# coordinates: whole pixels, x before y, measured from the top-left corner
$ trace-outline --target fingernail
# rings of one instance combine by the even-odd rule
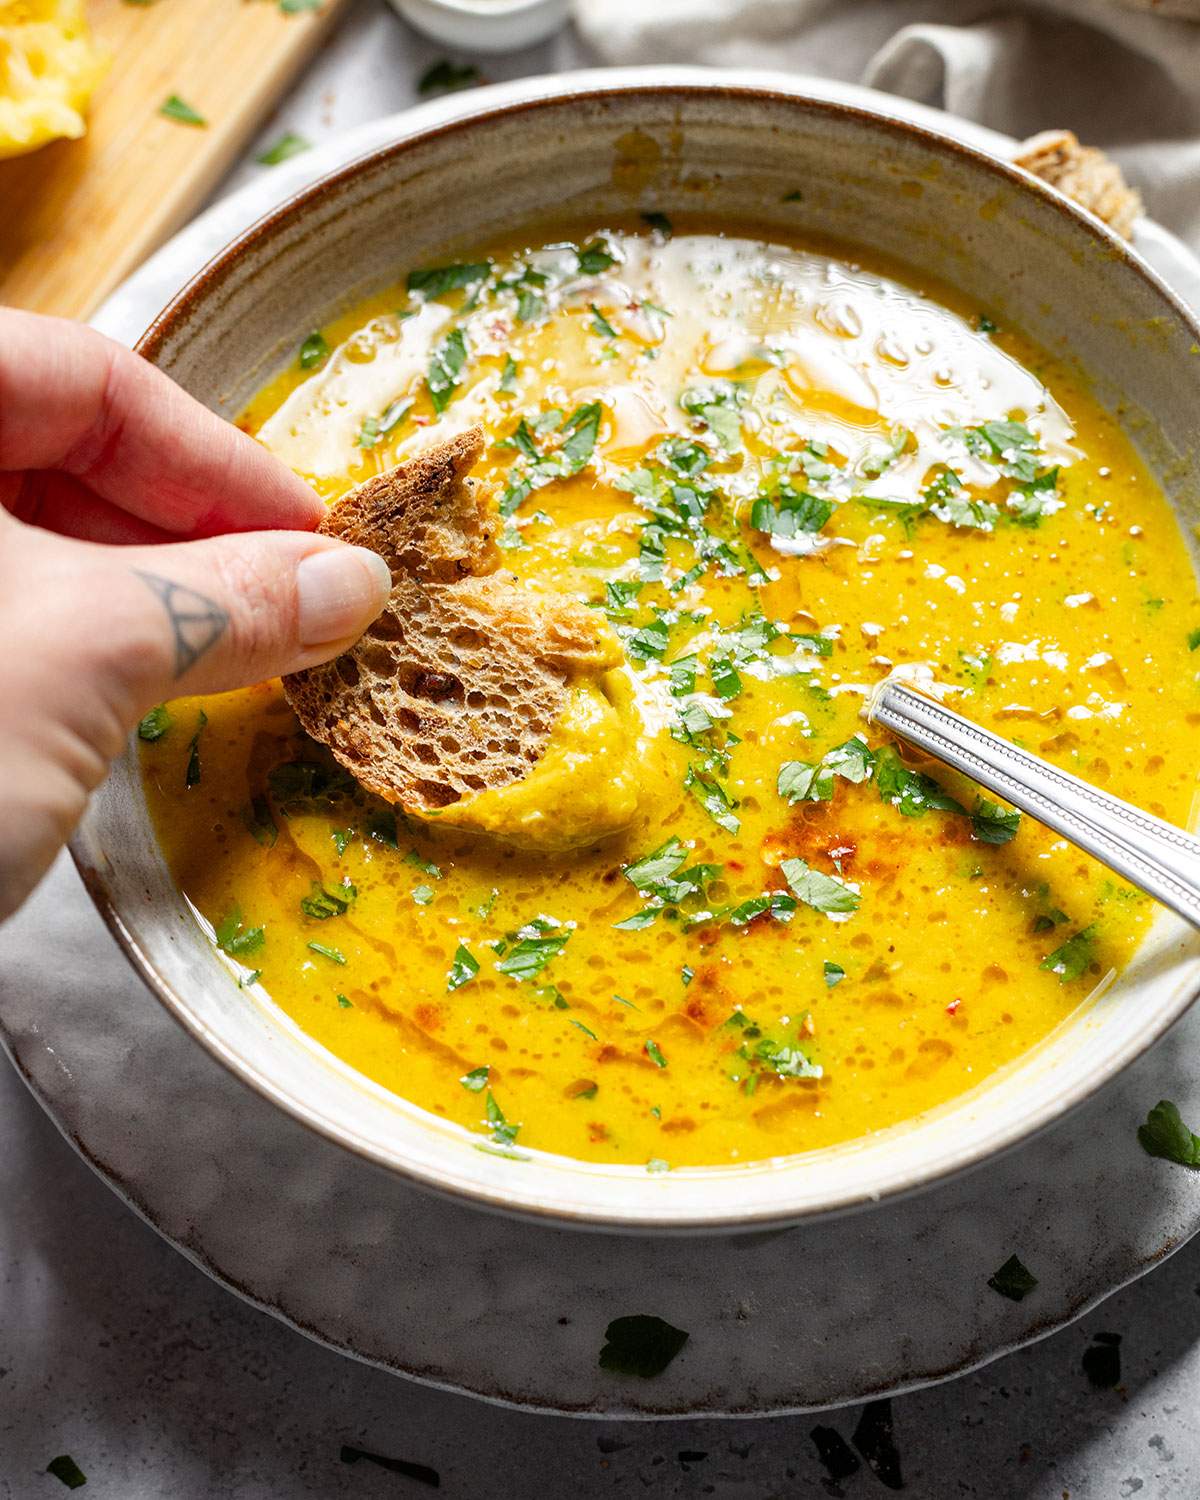
[[[392,580],[388,565],[379,555],[363,547],[338,546],[310,554],[298,566],[296,576],[300,644],[307,646],[322,645],[359,635],[380,613],[390,593]]]

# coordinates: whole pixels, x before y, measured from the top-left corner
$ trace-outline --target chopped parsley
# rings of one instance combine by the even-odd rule
[[[46,1472],[54,1476],[67,1488],[74,1490],[87,1484],[86,1476],[70,1455],[64,1454],[54,1457],[47,1466]]]
[[[308,949],[336,964],[343,966],[347,965],[347,959],[340,949],[315,941],[311,941],[306,944]]]
[[[461,987],[474,978],[479,972],[479,963],[464,944],[459,942],[447,978],[447,991],[452,991]]]
[[[490,1074],[490,1068],[487,1064],[472,1070],[462,1076],[459,1081],[465,1089],[471,1092],[481,1092],[487,1085]]]
[[[801,858],[783,860],[780,869],[797,900],[813,909],[829,915],[850,914],[857,910],[862,897],[842,880],[813,869]]]
[[[185,774],[185,788],[190,789],[199,784],[202,778],[202,770],[199,746],[202,733],[208,722],[207,713],[201,708],[198,716],[197,727],[189,742]]]
[[[1021,1302],[1038,1284],[1037,1278],[1024,1265],[1014,1253],[988,1279],[987,1285],[1000,1295],[1015,1302]]]
[[[566,946],[571,934],[570,928],[561,928],[549,919],[539,917],[515,934],[516,940],[496,966],[497,971],[519,982],[525,982],[537,976]]]
[[[618,332],[593,302],[589,307],[592,314],[591,330],[606,339],[615,339],[620,337]]]
[[[1017,809],[1007,809],[981,796],[977,800],[971,819],[973,837],[982,842],[994,845],[1003,845],[1016,836],[1022,816]]]
[[[278,837],[278,828],[272,815],[269,802],[265,796],[256,795],[242,811],[242,821],[247,830],[260,845],[268,849],[274,847]],[[339,848],[338,853],[342,853],[343,849]],[[349,835],[352,830],[345,830]]]
[[[644,1049],[651,1062],[659,1069],[665,1069],[667,1065],[667,1060],[657,1042],[649,1038],[644,1045]]]
[[[300,908],[303,914],[315,920],[324,921],[340,915],[344,915],[356,898],[357,892],[356,887],[347,881],[332,892],[319,882],[313,881],[310,895],[300,900]]]
[[[222,950],[234,957],[240,957],[258,950],[263,946],[265,939],[265,930],[263,926],[245,928],[239,907],[234,907],[214,928],[215,941]]]
[[[298,358],[299,367],[306,371],[311,370],[324,363],[330,353],[329,345],[321,332],[315,331],[306,337],[300,347]]]
[[[1176,1104],[1162,1099],[1149,1113],[1146,1121],[1138,1128],[1137,1137],[1140,1145],[1150,1155],[1192,1168],[1200,1167],[1200,1137],[1193,1133],[1183,1121]]]
[[[881,799],[892,804],[906,817],[919,817],[932,810],[962,813],[966,810],[935,781],[922,773],[912,771],[904,766],[896,749],[891,746],[884,746],[875,754],[875,783]]]
[[[196,127],[207,127],[208,120],[177,94],[171,94],[159,108],[159,114],[173,121]]]
[[[845,976],[845,969],[835,962],[827,960],[823,962],[823,974],[825,983],[828,988],[834,988]]]
[[[844,743],[834,747],[815,763],[792,761],[782,763],[777,778],[777,790],[784,799],[793,804],[803,801],[827,801],[833,798],[835,777],[840,777],[853,783],[860,783],[868,779],[875,767],[876,757],[861,737],[856,735]]]
[[[412,270],[408,275],[406,283],[409,292],[419,292],[428,300],[442,296],[453,290],[467,287],[487,278],[493,269],[490,262],[476,263],[458,263]]]
[[[740,828],[740,820],[733,810],[737,804],[717,778],[696,764],[689,764],[685,775],[684,786],[704,809],[716,824],[731,834],[736,834]]]
[[[491,1134],[491,1140],[500,1145],[510,1145],[514,1143],[520,1131],[520,1125],[509,1123],[489,1087],[486,1094],[485,1105],[486,1117]]]
[[[426,385],[436,413],[443,413],[459,383],[459,378],[467,357],[467,347],[463,329],[456,326],[437,348],[432,356],[426,380]]]
[[[260,164],[267,166],[277,165],[311,149],[311,143],[299,134],[289,131],[281,136],[270,146],[257,156],[256,161]]]
[[[168,732],[172,723],[172,718],[165,704],[160,704],[149,711],[139,722],[137,732],[139,739],[148,743],[156,742]]]
[[[597,275],[612,267],[617,261],[606,242],[597,238],[577,251],[578,268],[581,273],[587,275]]]
[[[454,62],[448,59],[440,59],[427,68],[417,81],[417,93],[423,97],[466,89],[481,82],[480,70],[474,65]]]
[[[1094,955],[1095,925],[1093,924],[1075,933],[1043,959],[1040,968],[1055,973],[1064,985],[1081,977],[1091,964]]]
[[[689,1334],[654,1315],[631,1315],[616,1318],[608,1324],[599,1357],[599,1367],[619,1374],[651,1379],[661,1374],[678,1355],[688,1341]]]

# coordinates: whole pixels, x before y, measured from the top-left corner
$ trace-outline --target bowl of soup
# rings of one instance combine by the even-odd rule
[[[489,1206],[590,1226],[724,1230],[840,1211],[927,1184],[1009,1147],[1092,1093],[1165,1030],[1200,989],[1200,945],[1183,925],[1061,839],[888,739],[863,714],[875,685],[897,670],[925,679],[972,718],[1174,823],[1192,822],[1200,703],[1195,547],[1200,330],[1153,274],[1102,226],[1020,171],[911,124],[761,75],[632,72],[481,91],[454,120],[414,131],[298,195],[237,240],[179,294],[141,341],[143,354],[301,473],[329,503],[440,439],[478,426],[486,442],[474,475],[495,514],[504,568],[534,593],[570,597],[594,610],[612,647],[603,732],[566,724],[539,767],[499,797],[418,819],[369,794],[301,728],[278,682],[154,710],[94,801],[74,846],[89,888],[140,975],[196,1038],[250,1084],[314,1129],[415,1182]],[[563,837],[522,838],[531,819]]]

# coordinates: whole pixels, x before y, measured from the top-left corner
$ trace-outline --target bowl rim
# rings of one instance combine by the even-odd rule
[[[289,194],[229,240],[181,287],[138,339],[135,351],[153,362],[200,301],[220,286],[244,250],[346,183],[416,145],[540,108],[641,94],[693,99],[718,98],[798,105],[836,119],[857,121],[917,142],[933,153],[961,157],[1000,183],[1040,198],[1050,209],[1090,235],[1104,253],[1134,272],[1200,344],[1200,319],[1132,247],[1097,218],[1030,172],[932,125],[863,98],[869,91],[855,90],[853,103],[818,79],[769,72],[681,67],[593,69],[493,85],[466,93],[454,113],[425,124],[418,106],[413,124],[386,143],[370,149]],[[311,1130],[415,1184],[456,1201],[559,1225],[624,1231],[725,1232],[801,1222],[849,1212],[926,1189],[1012,1150],[1078,1107],[1151,1047],[1200,996],[1200,977],[1178,986],[1145,1026],[1113,1051],[1102,1065],[1046,1098],[1037,1113],[1014,1121],[966,1147],[951,1147],[917,1167],[900,1162],[878,1174],[872,1185],[856,1185],[808,1206],[782,1201],[754,1209],[714,1205],[698,1211],[672,1212],[667,1201],[620,1210],[559,1205],[537,1187],[518,1193],[481,1179],[454,1182],[393,1150],[378,1148],[274,1082],[205,1025],[140,947],[111,894],[102,864],[90,855],[86,816],[68,847],[88,893],[133,969],[173,1018],[241,1081]]]

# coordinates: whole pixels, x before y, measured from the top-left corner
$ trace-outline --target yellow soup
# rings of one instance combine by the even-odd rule
[[[507,1153],[536,1149],[660,1170],[799,1152],[888,1127],[957,1096],[1030,1048],[1127,961],[1149,923],[1152,904],[1051,834],[886,741],[861,715],[869,692],[893,668],[922,674],[974,719],[1175,823],[1188,821],[1195,781],[1186,749],[1200,722],[1195,581],[1175,519],[1117,426],[1055,362],[950,293],[817,250],[657,220],[538,244],[501,243],[466,265],[427,267],[307,340],[295,365],[255,400],[243,423],[330,500],[434,438],[479,422],[490,439],[480,475],[502,509],[507,565],[533,587],[568,591],[605,614],[622,646],[623,664],[572,705],[526,784],[454,810],[459,827],[411,822],[365,794],[300,730],[276,682],[204,702],[182,699],[144,725],[147,796],[171,867],[243,986],[255,984],[317,1041],[373,1079]],[[629,816],[626,831],[561,854],[517,847],[523,820],[611,826]]]

